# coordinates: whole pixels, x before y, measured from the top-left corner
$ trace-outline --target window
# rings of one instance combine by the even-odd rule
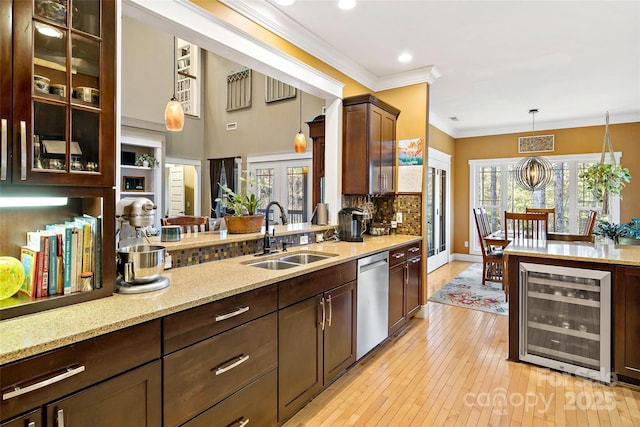
[[[200,113],[199,79],[200,71],[199,48],[195,45],[178,38],[175,39],[176,56],[176,80],[175,84],[176,98],[182,105],[185,114],[192,116],[199,117]]]
[[[594,196],[578,178],[581,172],[592,164],[600,161],[600,154],[584,154],[582,155],[556,156],[544,156],[553,166],[553,176],[550,183],[543,189],[532,192],[520,188],[515,182],[513,171],[520,158],[473,160],[469,161],[470,169],[470,195],[472,208],[485,207],[493,231],[501,230],[504,211],[517,212],[524,212],[526,207],[555,208],[556,231],[577,234],[584,226],[590,209],[602,210]],[[610,203],[610,211],[608,215],[599,214],[598,219],[613,222],[619,222],[619,198],[613,196]],[[470,214],[470,253],[480,253],[474,217]],[[620,161],[621,153],[616,153],[616,162]]]

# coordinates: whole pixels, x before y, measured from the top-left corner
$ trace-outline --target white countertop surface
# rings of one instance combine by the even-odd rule
[[[361,257],[421,240],[421,236],[392,235],[392,236],[366,237],[364,242],[326,242],[291,248],[288,254],[306,250],[331,253],[338,255],[321,261],[284,270],[270,270],[244,265],[243,262],[265,259],[251,255],[168,270],[162,274],[169,278],[170,284],[167,289],[141,294],[118,294],[108,297],[0,321],[0,365],[21,359],[77,342],[223,298]]]

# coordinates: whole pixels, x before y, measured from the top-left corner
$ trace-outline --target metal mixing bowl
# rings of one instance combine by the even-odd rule
[[[139,245],[135,246],[130,246],[118,249],[118,272],[124,281],[130,283],[139,284],[152,282],[158,278],[164,269],[165,246],[156,245]]]

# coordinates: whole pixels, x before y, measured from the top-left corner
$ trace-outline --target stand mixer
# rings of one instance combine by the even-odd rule
[[[118,276],[116,280],[116,291],[120,293],[142,293],[166,288],[169,284],[169,278],[159,275],[164,269],[165,246],[151,245],[146,239],[144,228],[154,225],[156,207],[153,202],[145,198],[136,198],[130,197],[119,200],[116,205],[116,218],[119,226],[116,233],[119,237],[117,253],[117,268]]]

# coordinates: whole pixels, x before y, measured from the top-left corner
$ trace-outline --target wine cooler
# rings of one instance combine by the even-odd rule
[[[607,271],[565,267],[528,263],[520,263],[520,287],[520,329],[519,356],[520,360],[604,382],[610,383],[611,359],[611,273]]]

